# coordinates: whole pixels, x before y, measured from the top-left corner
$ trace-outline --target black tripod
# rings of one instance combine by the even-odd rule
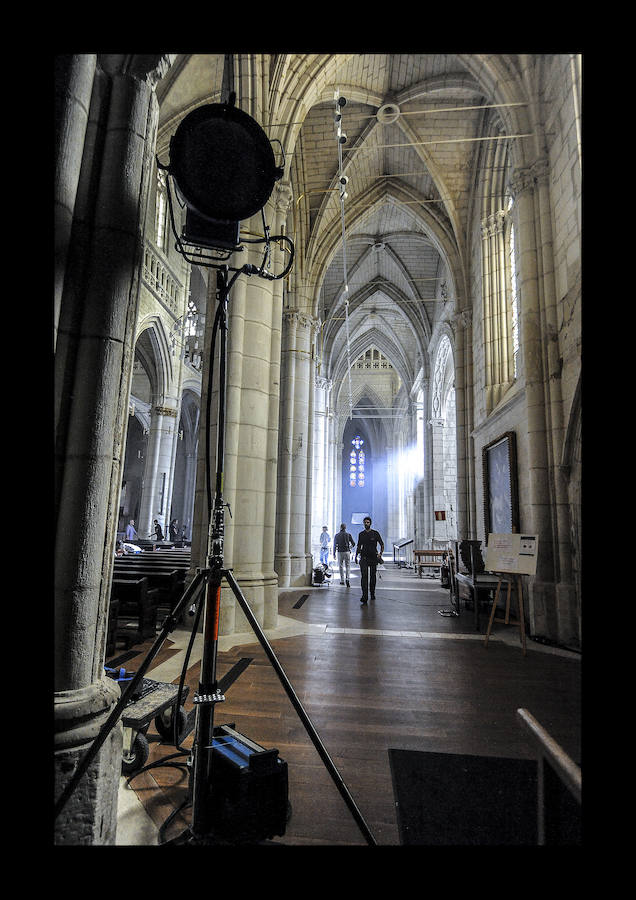
[[[222,583],[226,581],[265,652],[296,712],[365,839],[369,845],[376,845],[375,839],[301,703],[233,575],[232,570],[224,567],[223,543],[224,537],[224,512],[223,485],[225,438],[227,341],[228,322],[227,311],[230,288],[240,273],[261,274],[251,266],[236,270],[232,279],[228,280],[228,266],[218,266],[217,283],[218,307],[214,323],[209,364],[206,421],[206,442],[208,507],[211,511],[207,567],[199,572],[164,623],[161,632],[140,668],[122,695],[97,738],[58,801],[56,815],[61,809],[119,717],[123,708],[171,630],[175,628],[183,611],[193,603],[196,596],[204,589],[203,652],[198,690],[194,697],[196,716],[192,772],[192,816],[189,830],[168,843],[216,843],[211,818],[209,798],[210,787],[213,783],[213,737],[215,705],[225,699],[219,688],[216,671],[221,590]],[[217,327],[220,332],[218,412],[215,496],[212,505],[209,471],[209,420],[214,352],[214,337]]]

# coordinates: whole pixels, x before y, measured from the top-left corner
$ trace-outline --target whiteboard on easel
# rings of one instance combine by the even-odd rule
[[[485,567],[487,571],[516,574],[536,575],[538,545],[538,536],[534,535],[510,533],[490,533],[488,537],[486,552]]]

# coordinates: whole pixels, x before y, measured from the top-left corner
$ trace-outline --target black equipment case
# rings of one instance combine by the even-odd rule
[[[288,764],[279,758],[277,749],[266,750],[239,733],[230,724],[214,727],[210,796],[211,827],[214,833],[229,841],[258,841],[284,835],[288,817]]]

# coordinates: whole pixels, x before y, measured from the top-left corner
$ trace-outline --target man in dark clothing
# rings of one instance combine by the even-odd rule
[[[342,523],[339,530],[334,539],[334,557],[338,560],[340,575],[340,584],[345,584],[345,570],[346,572],[346,586],[350,587],[350,548],[355,546],[355,542],[350,534],[346,530],[346,524]]]
[[[363,521],[364,531],[360,532],[356,549],[355,562],[360,558],[360,565],[362,589],[361,603],[367,604],[370,591],[371,600],[375,600],[376,572],[379,556],[384,552],[384,543],[379,533],[371,528],[372,521],[370,517],[365,517]],[[377,546],[378,542],[380,546],[380,552],[378,555]]]

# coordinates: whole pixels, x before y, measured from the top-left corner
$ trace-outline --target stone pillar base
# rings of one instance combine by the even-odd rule
[[[263,629],[276,627],[278,623],[278,577],[275,573],[267,577],[244,574],[234,571],[234,577],[243,595],[247,600],[252,611],[260,625]],[[230,634],[248,632],[252,629],[230,587],[224,582],[221,595],[221,606],[219,628],[219,634],[224,636]]]
[[[309,554],[296,555],[290,554],[275,557],[275,566],[278,573],[278,580],[280,588],[287,587],[301,587],[311,584],[312,562],[312,556]]]
[[[114,726],[93,762],[80,780],[76,789],[55,821],[54,840],[57,845],[114,845],[116,836],[118,791],[122,759],[122,727],[120,722]],[[59,796],[72,777],[80,761],[88,751],[121,695],[119,686],[111,679],[104,677],[99,681],[81,689],[56,693],[54,700],[55,734],[54,762],[55,798]]]

